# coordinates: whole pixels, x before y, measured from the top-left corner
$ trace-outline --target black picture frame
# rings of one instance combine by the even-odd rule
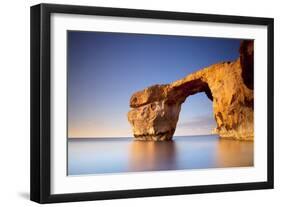
[[[262,189],[270,189],[274,187],[274,158],[273,135],[274,129],[273,123],[274,121],[273,106],[274,85],[273,70],[274,19],[268,18],[220,15],[161,11],[143,10],[112,8],[81,6],[66,5],[46,4],[40,4],[31,7],[31,35],[30,39],[31,45],[31,146],[30,158],[31,160],[30,189],[30,199],[35,202],[42,203],[64,202],[127,198],[153,196],[159,196],[187,194],[249,190]],[[267,134],[267,181],[263,182],[256,182],[229,184],[177,187],[129,190],[64,194],[51,194],[50,172],[51,166],[50,154],[51,146],[50,140],[51,118],[50,110],[51,104],[51,97],[50,82],[51,78],[50,69],[50,31],[51,33],[50,16],[53,13],[59,13],[124,17],[144,18],[187,21],[217,23],[226,23],[256,25],[262,25],[267,26],[267,60],[267,73],[268,77],[267,84],[267,108]]]

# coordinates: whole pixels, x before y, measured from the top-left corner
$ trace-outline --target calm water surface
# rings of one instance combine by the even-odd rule
[[[72,138],[68,140],[68,175],[75,175],[105,173],[134,172],[147,171],[172,170],[195,169],[231,167],[238,167],[253,166],[253,142],[229,140],[225,139],[220,139],[215,135],[209,135],[207,136],[190,136],[174,137],[174,141],[162,142],[155,142],[133,141],[133,138]]]

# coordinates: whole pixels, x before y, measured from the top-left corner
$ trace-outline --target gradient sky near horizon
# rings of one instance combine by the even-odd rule
[[[132,94],[149,86],[156,84],[164,84],[180,79],[193,72],[202,68],[221,61],[231,61],[237,59],[239,55],[239,49],[240,39],[225,39],[219,38],[153,35],[118,33],[73,31],[68,31],[67,65],[68,79],[68,137],[132,137],[132,131],[129,123],[127,120],[127,113],[129,110],[129,101]],[[204,93],[199,93],[189,97],[183,104],[175,135],[192,135],[209,134],[216,125],[212,113],[212,103]]]

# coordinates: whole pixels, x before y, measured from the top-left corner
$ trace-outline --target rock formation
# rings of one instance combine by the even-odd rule
[[[182,103],[187,100],[189,96],[201,92],[205,92],[208,98],[213,101],[213,111],[217,126],[213,131],[223,138],[231,138],[241,140],[253,140],[254,135],[253,116],[254,107],[253,80],[253,41],[242,41],[240,48],[240,57],[236,60],[232,62],[223,62],[215,64],[200,70],[172,83],[164,85],[155,85],[144,89],[133,94],[130,100],[130,105],[131,109],[128,114],[128,120],[132,126],[135,139],[140,140],[152,140],[156,141],[171,140],[175,131]]]

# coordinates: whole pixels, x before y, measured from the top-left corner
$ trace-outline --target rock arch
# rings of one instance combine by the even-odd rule
[[[130,105],[131,109],[128,113],[128,120],[132,126],[135,139],[140,140],[152,140],[156,141],[171,140],[175,131],[181,108],[181,104],[185,101],[188,101],[188,96],[201,92],[205,92],[208,98],[213,101],[213,111],[217,126],[214,132],[219,134],[220,137],[228,138],[232,138],[240,140],[253,140],[254,131],[253,130],[253,113],[254,109],[253,100],[253,68],[248,68],[253,66],[253,41],[242,41],[240,48],[240,56],[236,61],[230,62],[223,62],[215,64],[200,70],[172,83],[163,85],[155,85],[144,89],[133,94],[130,100]],[[247,79],[247,85],[243,82]]]

